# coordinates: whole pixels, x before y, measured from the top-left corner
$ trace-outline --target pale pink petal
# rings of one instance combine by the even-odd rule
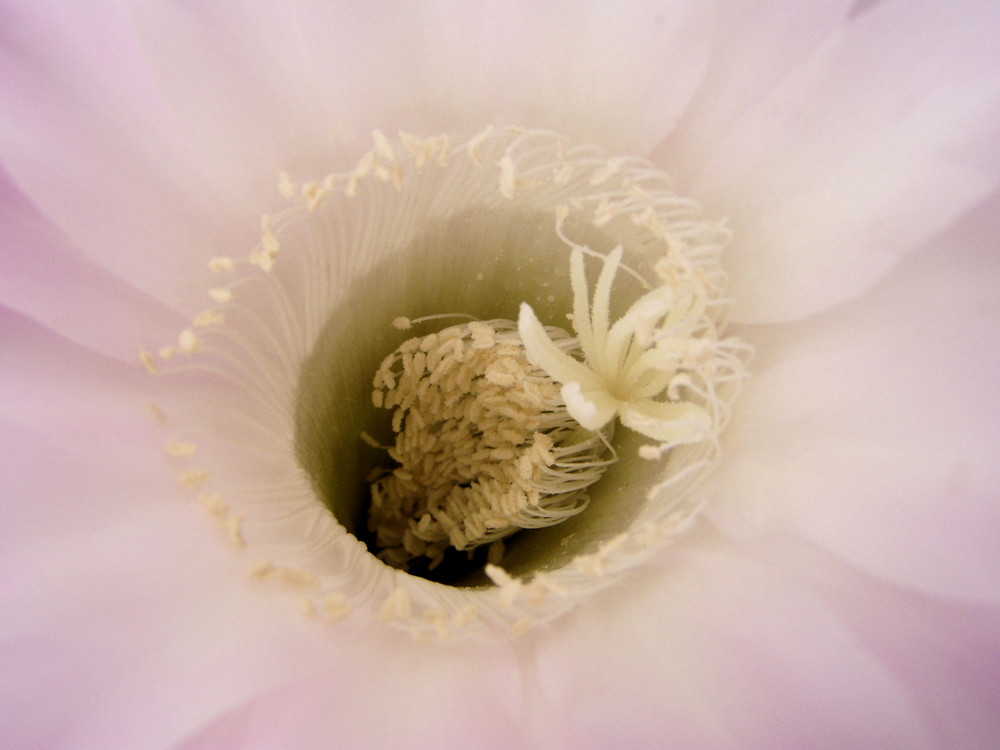
[[[731,0],[719,4],[710,60],[697,92],[678,124],[653,151],[652,159],[663,166],[683,185],[690,184],[692,178],[710,157],[719,139],[725,135],[735,120],[751,108],[789,73],[815,51],[817,45],[840,28],[853,4],[851,0],[798,3],[790,3],[785,0]]]
[[[155,420],[148,407],[152,398],[151,377],[136,361],[127,363],[101,355],[68,341],[27,318],[0,307],[0,339],[3,347],[0,359],[0,416],[10,425],[15,425],[47,438],[57,446],[69,449],[98,464],[109,466],[127,466],[135,461],[144,468],[155,464],[148,456],[159,453],[154,435]],[[141,441],[136,436],[149,436]]]
[[[0,256],[0,296],[6,305],[85,347],[135,363],[137,350],[152,343],[172,342],[187,322],[174,312],[78,252],[63,234],[32,205],[0,170],[0,224],[4,229],[4,246]]]
[[[239,583],[236,558],[212,539],[214,532],[191,507],[157,505],[146,489],[122,482],[113,475],[103,489],[117,488],[117,499],[130,491],[151,506],[142,514],[126,508],[117,523],[61,533],[56,541],[43,537],[6,546],[2,554],[3,658],[3,718],[5,742],[24,747],[52,746],[99,747],[112,743],[132,747],[168,745],[227,707],[282,678],[315,665],[324,638],[290,612],[274,607],[274,596]],[[91,491],[79,493],[81,503],[92,499]]]
[[[258,695],[237,708],[218,717],[179,746],[178,750],[269,750],[273,748],[404,747],[514,748],[534,746],[533,728],[525,722],[520,673],[511,648],[458,645],[441,652],[441,646],[417,647],[407,643],[389,659],[366,647],[362,658],[346,656],[319,674]]]
[[[997,735],[991,724],[997,698],[974,701],[978,682],[950,682],[956,703],[968,702],[951,716],[924,710],[944,708],[924,683],[933,679],[932,669],[956,653],[964,656],[957,669],[971,667],[965,645],[944,645],[936,632],[909,622],[928,603],[902,595],[883,602],[894,590],[855,572],[835,559],[821,559],[787,538],[738,547],[703,524],[673,549],[658,557],[656,571],[647,571],[623,587],[598,596],[579,616],[553,626],[551,635],[537,639],[539,688],[529,699],[543,704],[573,731],[573,747],[695,747],[700,748],[871,747],[907,749],[934,747],[936,730]],[[905,650],[914,659],[904,681],[882,652],[881,634],[899,627],[896,651]],[[845,619],[845,607],[871,606],[880,623],[855,613]]]
[[[855,295],[879,279],[904,253],[944,228],[994,189],[1000,157],[1000,6],[990,1],[965,4],[960,13],[947,4],[888,0],[859,15],[752,108],[737,119],[689,186],[711,210],[729,215],[736,236],[728,255],[737,317],[744,322],[770,322],[801,318]]]
[[[6,10],[0,52],[0,84],[5,96],[0,116],[0,161],[21,191],[79,250],[137,288],[168,303],[193,307],[200,292],[191,273],[191,260],[243,251],[254,242],[260,205],[249,206],[243,198],[242,183],[226,175],[222,183],[209,183],[196,133],[185,133],[158,93],[127,15],[120,6],[82,9],[69,3],[23,5]]]
[[[642,2],[616,6],[559,2],[409,3],[329,3],[304,0],[296,3],[215,4],[191,10],[152,6],[138,13],[161,85],[187,119],[208,124],[204,134],[234,161],[244,159],[246,136],[242,131],[247,117],[259,117],[255,129],[273,122],[295,122],[297,138],[321,134],[326,148],[342,156],[362,152],[374,127],[392,134],[398,128],[419,132],[476,131],[491,122],[553,128],[578,138],[603,142],[611,149],[647,153],[683,111],[701,77],[711,41],[713,8],[701,2]],[[186,60],[177,60],[177,46],[184,49]]]
[[[995,450],[1000,443],[1000,410],[996,396],[1000,366],[1000,296],[1000,255],[996,254],[1000,200],[993,199],[945,238],[907,259],[890,278],[853,303],[799,324],[746,329],[746,338],[759,347],[753,373],[724,444],[725,460],[708,484],[706,513],[731,533],[750,536],[779,528],[796,531],[872,572],[923,591],[975,600],[1000,601],[1000,507],[997,503],[1000,469]]]

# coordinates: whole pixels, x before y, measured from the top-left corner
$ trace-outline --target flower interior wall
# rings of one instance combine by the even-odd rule
[[[474,608],[476,623],[498,632],[548,618],[637,561],[684,526],[695,512],[685,493],[714,464],[731,403],[744,376],[747,346],[723,336],[729,307],[719,257],[728,235],[721,224],[705,222],[694,202],[673,195],[666,177],[639,160],[607,159],[591,148],[571,147],[558,135],[513,129],[486,131],[467,141],[409,138],[395,145],[376,132],[376,148],[351,172],[298,186],[286,175],[279,186],[294,206],[263,221],[261,244],[249,255],[250,273],[242,276],[230,258],[212,260],[222,282],[210,294],[219,304],[198,318],[161,365],[209,371],[243,391],[238,418],[225,409],[206,431],[247,445],[242,460],[223,459],[206,475],[189,475],[199,493],[233,505],[233,511],[214,511],[259,558],[251,570],[256,577],[301,578],[307,585],[302,607],[312,612],[332,595],[336,610],[369,602],[422,633]],[[451,560],[422,580],[387,567],[369,553],[378,551],[368,525],[372,475],[387,468],[383,446],[391,443],[391,414],[372,402],[372,379],[385,358],[414,334],[392,323],[457,312],[476,320],[516,320],[525,302],[539,319],[567,327],[578,324],[581,287],[569,278],[571,250],[598,271],[595,261],[624,251],[622,273],[602,276],[610,320],[618,320],[657,283],[697,284],[705,296],[681,378],[671,387],[705,415],[705,439],[656,442],[627,428],[615,431],[613,450],[619,459],[589,491],[589,508],[554,526],[522,532],[505,539],[500,567],[484,566],[484,556]],[[525,584],[535,586],[531,601],[510,591]]]

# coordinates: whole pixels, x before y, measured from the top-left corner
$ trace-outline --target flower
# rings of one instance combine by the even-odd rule
[[[79,10],[57,2],[5,7],[2,54],[3,265],[0,274],[4,467],[0,734],[8,746],[247,747],[453,743],[476,746],[991,746],[998,740],[994,678],[998,661],[995,374],[998,103],[997,12],[991,3],[884,2],[869,3],[666,3],[623,8],[394,6],[392,12],[347,4],[214,5],[192,9],[156,3]],[[646,155],[674,176],[679,191],[728,216],[734,236],[725,256],[740,334],[756,346],[753,374],[723,441],[723,461],[695,494],[705,508],[687,534],[622,584],[596,594],[571,614],[509,642],[424,644],[350,616],[333,627],[292,615],[270,589],[246,584],[240,564],[195,512],[187,492],[161,481],[175,460],[149,422],[148,402],[185,404],[193,416],[241,400],[216,381],[181,394],[133,366],[135,347],[174,340],[217,287],[205,259],[257,244],[255,213],[273,203],[273,174],[328,174],[366,150],[370,131],[475,132],[485,123],[510,121],[548,128],[615,153]],[[207,450],[195,439],[169,444],[174,454]],[[193,329],[178,345],[198,348]]]

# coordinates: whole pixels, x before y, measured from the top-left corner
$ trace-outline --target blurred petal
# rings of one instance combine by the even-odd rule
[[[728,256],[737,318],[744,322],[773,322],[801,318],[857,294],[877,281],[905,253],[937,233],[984,198],[996,186],[1000,159],[1000,6],[991,2],[969,3],[958,13],[944,3],[888,0],[857,17],[752,108],[737,119],[690,186],[695,195],[717,210],[729,212],[736,237]]]
[[[662,746],[710,748],[845,747],[921,748],[934,746],[927,722],[906,690],[920,684],[901,685],[878,651],[868,650],[861,622],[845,621],[824,591],[849,579],[848,603],[877,599],[885,593],[880,584],[857,575],[833,558],[812,566],[809,554],[798,548],[788,561],[775,555],[772,548],[790,545],[781,539],[735,550],[732,543],[702,524],[668,554],[659,556],[660,573],[642,574],[633,585],[600,594],[581,618],[556,625],[550,638],[538,646],[538,673],[542,694],[575,730],[575,747]],[[882,607],[877,611],[887,619],[875,632],[908,622],[914,609]],[[905,645],[918,659],[938,646],[935,634],[925,633]],[[981,726],[988,726],[988,715],[977,715]],[[914,671],[926,677],[926,670],[916,664]],[[955,730],[965,717],[951,719]],[[967,685],[959,696],[973,693]]]
[[[5,105],[0,114],[0,160],[20,191],[80,251],[138,289],[168,303],[195,305],[191,262],[253,245],[256,210],[247,211],[238,182],[209,185],[196,141],[183,131],[151,82],[143,50],[138,47],[128,16],[120,6],[82,9],[70,3],[26,5],[5,9],[0,50],[0,87],[5,91]]]
[[[149,3],[138,15],[154,59],[164,63],[156,72],[161,86],[187,120],[211,124],[204,135],[234,164],[244,164],[245,144],[259,149],[261,131],[287,144],[290,126],[297,137],[316,138],[343,157],[366,150],[372,128],[421,132],[479,130],[485,122],[508,122],[555,129],[581,140],[606,143],[612,149],[646,154],[680,115],[700,80],[711,41],[713,7],[700,2],[642,2],[613,6],[602,3],[531,2],[437,3],[392,2],[373,5],[299,0],[293,3],[219,3],[190,10]],[[177,65],[172,45],[186,49],[186,63]]]
[[[707,486],[708,515],[732,534],[751,535],[776,527],[802,534],[869,571],[922,591],[991,602],[1000,602],[1000,508],[996,501],[1000,470],[995,453],[1000,441],[1000,408],[995,397],[1000,369],[997,323],[1000,318],[1000,256],[996,251],[1000,198],[995,197],[952,232],[906,260],[891,277],[858,300],[818,318],[789,326],[751,329],[745,335],[759,347],[753,375],[726,441],[727,460]]]
[[[372,747],[414,747],[431,743],[436,747],[489,748],[533,746],[530,727],[524,726],[519,674],[507,648],[492,649],[492,655],[482,646],[459,646],[443,660],[436,646],[420,648],[407,645],[390,660],[365,647],[362,658],[345,654],[322,674],[288,684],[257,696],[216,719],[180,746],[179,750],[264,750],[275,748]]]
[[[70,449],[104,466],[121,467],[155,465],[149,456],[159,453],[152,435],[154,422],[147,407],[151,397],[148,374],[134,363],[126,364],[71,343],[27,318],[0,307],[0,341],[3,347],[0,362],[0,415],[6,422],[45,437],[59,447]]]
[[[136,351],[148,341],[170,341],[185,324],[181,317],[79,253],[62,233],[33,206],[0,170],[0,224],[4,229],[6,243],[0,257],[0,296],[6,305],[85,347],[135,363]]]
[[[838,30],[847,17],[853,0],[827,0],[805,3],[789,3],[784,0],[731,0],[719,4],[709,64],[696,94],[678,124],[654,150],[653,160],[662,165],[682,184],[689,184],[735,121],[765,97],[786,75],[814,53],[818,44]]]

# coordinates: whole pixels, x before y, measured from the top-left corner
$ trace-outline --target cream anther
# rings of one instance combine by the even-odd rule
[[[168,455],[175,457],[185,457],[193,455],[197,449],[195,444],[187,442],[173,441],[166,445],[165,450]]]
[[[219,287],[221,288],[213,288],[209,290],[209,297],[215,302],[219,304],[224,304],[231,301],[233,299],[233,295],[230,289]]]
[[[217,257],[210,259],[208,264],[211,271],[215,273],[230,272],[234,270],[235,266],[235,262],[232,258],[226,257]]]
[[[202,342],[199,336],[189,329],[186,329],[180,333],[178,340],[178,345],[177,349],[179,353],[187,355],[193,354],[199,351],[202,346]]]
[[[201,486],[209,477],[209,472],[202,469],[193,469],[182,472],[178,475],[179,482],[182,486],[195,489]]]
[[[381,559],[403,569],[415,558],[428,558],[432,569],[443,560],[446,549],[467,550],[496,541],[521,529],[552,525],[584,510],[589,499],[583,490],[598,479],[610,462],[602,438],[581,428],[568,414],[556,384],[526,360],[524,349],[511,321],[475,321],[407,341],[383,361],[373,380],[373,404],[393,410],[392,427],[397,437],[387,453],[399,465],[372,483],[368,528],[375,533]],[[574,343],[553,328],[553,332],[571,351]],[[498,561],[503,547],[493,547],[487,555]]]

